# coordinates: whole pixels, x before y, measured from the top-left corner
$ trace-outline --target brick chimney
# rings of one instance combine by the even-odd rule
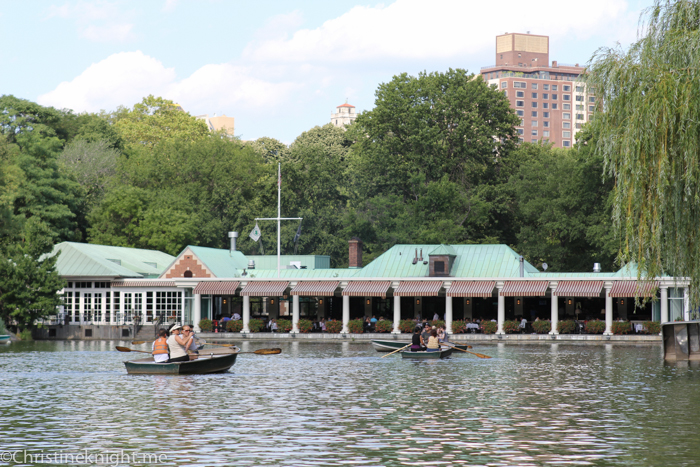
[[[362,248],[363,242],[358,237],[354,237],[349,240],[349,268],[362,268],[363,265],[362,260]]]

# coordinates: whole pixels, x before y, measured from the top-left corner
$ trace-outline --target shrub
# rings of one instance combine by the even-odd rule
[[[21,340],[26,341],[31,341],[33,340],[31,330],[27,328],[21,330],[18,335],[17,337]]]
[[[311,320],[305,319],[301,319],[298,324],[299,330],[302,333],[310,333],[313,328],[313,323]]]
[[[492,321],[485,321],[481,323],[481,327],[484,333],[487,334],[495,334],[498,328],[497,323]]]
[[[593,320],[586,322],[585,327],[585,332],[592,334],[602,334],[605,330],[605,321]],[[629,322],[627,325],[629,326]]]
[[[332,333],[340,333],[342,330],[342,323],[341,321],[333,320],[335,321],[330,321],[326,322],[326,328],[327,332]]]
[[[461,333],[465,333],[466,331],[466,325],[465,321],[461,320],[457,321],[453,321],[452,326],[452,331],[454,334]]]
[[[631,324],[628,322],[624,322],[616,321],[612,323],[612,327],[611,330],[613,334],[617,335],[628,334],[631,330]]]
[[[431,326],[436,328],[442,326],[444,327],[445,325],[445,321],[443,320],[432,320],[430,323]]]
[[[213,324],[212,320],[206,319],[202,319],[198,324],[200,329],[204,332],[209,332],[213,329]]]
[[[241,320],[230,320],[226,322],[226,331],[231,332],[239,332],[243,329],[243,325]]]
[[[659,334],[661,331],[661,325],[659,322],[651,321],[647,321],[642,323],[644,327],[644,331],[643,332],[650,334]]]
[[[354,320],[350,320],[348,324],[348,328],[350,333],[353,333],[358,334],[363,333],[364,329],[364,320],[360,319],[356,319]]]
[[[546,334],[550,332],[551,330],[551,321],[549,320],[538,320],[540,321],[536,321],[532,322],[532,326],[534,331],[538,334]]]
[[[249,322],[249,329],[251,333],[260,332],[261,332],[264,327],[264,323],[263,320],[259,319],[250,319]]]
[[[504,332],[508,334],[517,333],[521,331],[521,329],[518,322],[514,320],[505,320],[503,324],[503,328]]]
[[[559,334],[573,334],[575,329],[575,322],[572,320],[563,320],[558,322],[557,326],[557,330]]]
[[[291,320],[283,319],[281,319],[277,321],[278,327],[278,331],[281,332],[287,332],[291,331],[292,327],[292,323]]]
[[[413,320],[400,320],[399,324],[399,328],[402,333],[411,333],[411,335],[414,331],[416,326],[416,322]]]
[[[388,320],[380,320],[375,323],[375,332],[382,333],[388,333],[392,331],[393,329],[393,322]]]

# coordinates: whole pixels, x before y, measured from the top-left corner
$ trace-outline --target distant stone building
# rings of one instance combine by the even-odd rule
[[[351,104],[345,103],[336,107],[336,113],[331,113],[331,122],[334,126],[343,128],[347,125],[351,124],[357,117],[357,114],[355,110],[355,106],[350,105]]]
[[[219,116],[215,114],[210,118],[208,114],[196,116],[196,118],[204,121],[211,132],[224,130],[229,136],[234,136],[234,117],[229,117],[225,115]]]

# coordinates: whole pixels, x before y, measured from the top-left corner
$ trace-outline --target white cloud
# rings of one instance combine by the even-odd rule
[[[92,41],[103,42],[124,42],[134,39],[133,24],[130,20],[132,13],[122,9],[118,3],[101,0],[93,2],[80,1],[75,3],[67,3],[60,6],[50,5],[45,19],[58,18],[69,20],[73,20],[80,36]]]
[[[169,12],[174,11],[177,5],[177,0],[165,0],[165,3],[161,11],[165,12]]]
[[[61,83],[52,91],[40,96],[37,100],[40,104],[61,108],[69,108],[79,112],[85,111],[94,112],[102,109],[111,110],[120,105],[130,106],[151,94],[176,101],[193,114],[206,113],[228,109],[246,109],[252,112],[273,112],[299,85],[286,81],[272,82],[255,76],[250,68],[228,64],[212,64],[204,66],[185,79],[177,80],[175,69],[166,67],[156,59],[137,51],[118,53],[90,66],[80,75],[71,81]]]
[[[398,0],[390,5],[373,7],[357,6],[341,16],[327,21],[319,28],[298,30],[290,39],[274,38],[252,43],[244,50],[244,58],[253,61],[312,62],[354,62],[389,59],[427,59],[457,57],[493,49],[496,35],[511,31],[539,33],[552,36],[552,41],[565,36],[585,39],[595,35],[608,36],[616,31],[615,26],[626,13],[627,3],[623,0],[588,0],[585,5],[576,2],[563,3],[557,0],[530,2],[525,9],[522,0],[502,0],[496,5],[486,2],[467,2],[459,0],[435,0],[429,3],[421,0]],[[505,16],[502,12],[519,12]]]

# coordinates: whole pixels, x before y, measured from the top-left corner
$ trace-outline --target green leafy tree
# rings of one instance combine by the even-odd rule
[[[18,242],[3,245],[0,249],[2,259],[0,263],[0,317],[8,324],[15,323],[20,330],[34,328],[35,320],[56,313],[56,308],[61,302],[57,292],[66,285],[54,267],[58,256],[48,256],[53,247],[51,228],[36,217],[31,217],[25,224],[23,232]]]
[[[50,107],[44,107],[28,100],[17,98],[11,95],[2,95],[0,98],[0,132],[5,135],[10,143],[19,143],[18,139],[22,135],[32,132],[36,132],[44,136],[57,136],[56,128],[59,124],[63,115],[60,111]]]
[[[289,148],[283,143],[273,138],[267,137],[261,137],[254,141],[245,143],[250,146],[266,163],[275,163],[286,161],[289,156]]]
[[[603,48],[599,50],[591,61],[586,79],[588,85],[603,109],[592,122],[600,136],[596,143],[596,151],[604,157],[607,172],[615,181],[613,218],[623,237],[619,255],[623,262],[634,261],[639,265],[640,276],[652,277],[669,274],[691,278],[691,299],[696,307],[700,302],[700,245],[698,228],[700,221],[700,90],[697,77],[700,60],[697,48],[700,37],[700,4],[697,0],[657,1],[647,11],[640,37],[628,50]]]
[[[163,98],[150,95],[134,105],[133,109],[121,108],[113,115],[115,126],[123,140],[127,143],[152,147],[162,141],[170,139],[178,139],[188,141],[195,141],[205,137],[210,133],[204,122],[193,117],[171,101]]]

